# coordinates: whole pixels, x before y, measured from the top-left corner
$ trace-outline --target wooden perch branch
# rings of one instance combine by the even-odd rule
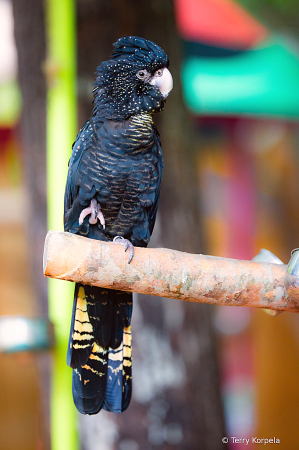
[[[128,251],[126,254],[122,245],[99,241],[68,233],[49,231],[45,241],[44,260],[44,272],[45,276],[92,285],[189,301],[208,303],[218,305],[245,306],[284,311],[299,312],[299,305],[287,296],[284,281],[286,270],[286,266],[282,264],[262,263],[185,253],[167,249],[156,249],[134,248],[135,252],[132,262],[128,265]]]

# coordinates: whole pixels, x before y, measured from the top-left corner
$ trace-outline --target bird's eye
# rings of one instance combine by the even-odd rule
[[[159,77],[161,77],[163,73],[163,71],[164,70],[161,69],[157,70],[156,75]]]
[[[147,73],[145,70],[141,70],[136,73],[138,74],[136,74],[139,79],[144,79],[146,77]]]

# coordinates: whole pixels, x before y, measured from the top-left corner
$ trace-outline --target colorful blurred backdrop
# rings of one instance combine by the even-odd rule
[[[62,200],[68,159],[76,132],[91,112],[93,74],[100,61],[108,58],[112,43],[122,34],[139,34],[156,41],[169,52],[175,80],[174,92],[161,117],[157,117],[166,160],[159,217],[152,244],[224,257],[250,260],[263,248],[268,249],[284,263],[288,263],[291,251],[299,246],[299,97],[299,42],[298,23],[299,3],[295,0],[163,0],[110,2],[95,0],[47,0],[44,6],[37,0],[0,0],[0,316],[48,317],[47,285],[42,273],[42,245],[47,230],[46,199],[48,195],[50,227],[63,230],[61,206],[57,207],[56,196]],[[194,313],[173,301],[137,299],[135,312],[135,348],[136,388],[131,411],[116,419],[104,413],[92,418],[78,418],[71,402],[70,370],[64,364],[71,309],[71,293],[63,313],[69,320],[60,322],[59,305],[63,300],[50,292],[50,316],[56,331],[56,348],[37,352],[0,353],[0,448],[4,450],[61,449],[125,450],[176,449],[180,450],[255,449],[260,445],[256,439],[278,439],[282,450],[297,450],[299,438],[299,319],[296,314],[285,313],[272,317],[263,311],[234,307],[208,307],[201,316],[212,326],[201,334],[190,326]],[[62,117],[66,121],[58,137],[66,130],[66,139],[54,158],[53,94],[64,76],[52,55],[58,28],[69,35],[68,52],[75,51],[66,63],[70,78]],[[219,417],[206,408],[202,413],[201,390],[197,397],[197,383],[204,383],[216,373],[212,388],[221,400],[214,405]],[[145,358],[148,341],[152,343],[152,361]],[[46,147],[48,151],[48,194],[46,190]],[[206,351],[211,353],[211,364],[200,358]],[[52,12],[60,16],[60,23],[53,21]],[[66,383],[57,387],[57,380],[65,378]],[[249,439],[248,445],[232,438]],[[221,436],[228,438],[228,444],[221,442]],[[211,344],[207,344],[199,336],[205,336]],[[162,364],[150,372],[158,360]],[[210,442],[216,432],[216,444]],[[184,119],[186,126],[177,127]],[[184,154],[183,147],[191,150]]]

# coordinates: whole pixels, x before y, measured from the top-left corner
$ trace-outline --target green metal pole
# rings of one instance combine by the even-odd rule
[[[76,88],[76,44],[75,21],[75,0],[47,0],[46,7],[48,56],[46,64],[46,72],[48,80],[47,127],[47,177],[48,199],[48,227],[52,230],[63,230],[63,202],[68,163],[71,152],[71,147],[76,135],[77,125]],[[49,280],[49,316],[55,327],[56,347],[54,351],[51,393],[51,450],[77,450],[78,444],[76,421],[76,411],[72,400],[71,387],[71,370],[66,364],[66,355],[72,306],[73,285],[69,283],[55,280]]]

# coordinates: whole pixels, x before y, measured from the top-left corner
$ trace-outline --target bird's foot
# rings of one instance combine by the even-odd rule
[[[89,222],[91,224],[96,224],[98,219],[105,230],[105,220],[99,204],[96,200],[95,198],[91,200],[89,207],[86,208],[82,210],[80,215],[79,218],[79,225],[83,225],[82,224],[86,216],[90,215]]]
[[[114,236],[113,243],[122,244],[124,247],[125,252],[128,248],[129,250],[129,259],[128,264],[130,263],[134,255],[134,248],[132,244],[129,240],[124,238],[121,236],[116,236],[115,238]]]

